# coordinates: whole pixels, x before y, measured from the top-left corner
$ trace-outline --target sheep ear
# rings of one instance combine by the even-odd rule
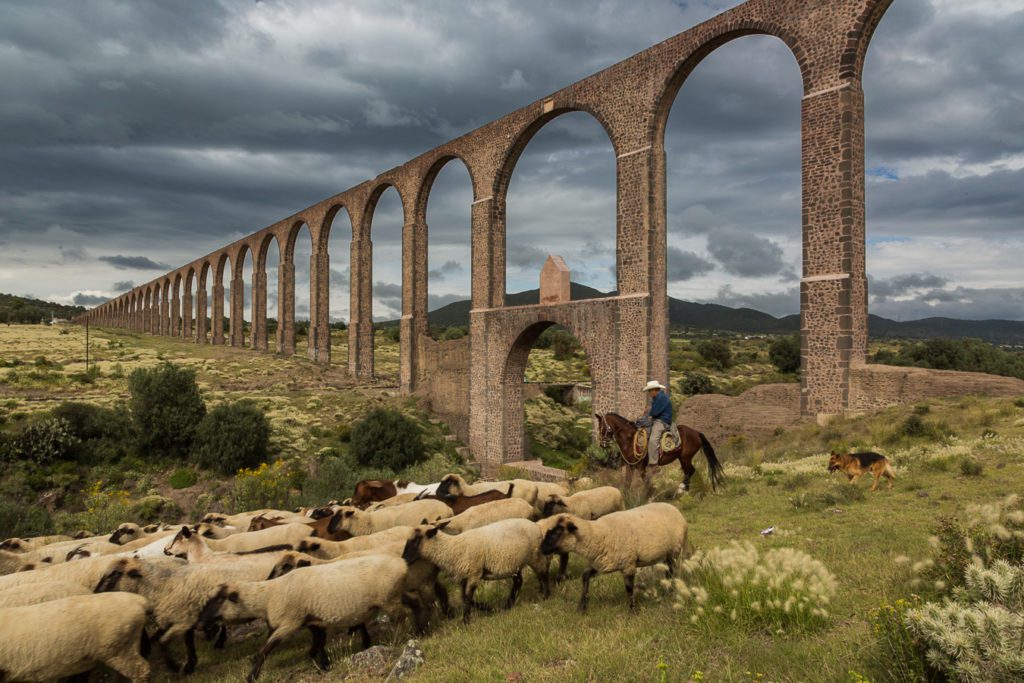
[[[577,525],[576,525],[572,522],[568,522],[567,526],[566,527],[567,531],[571,533],[575,533],[578,529]]]
[[[239,593],[236,591],[230,591],[227,596],[227,600],[235,603],[239,603]]]
[[[436,529],[438,530],[443,529],[449,525],[451,520],[445,520],[445,521],[437,523],[436,525]]]
[[[142,576],[141,572],[137,569],[133,568],[127,572],[127,576],[131,578],[141,578]]]
[[[425,532],[425,538],[432,538],[438,534],[440,527],[435,526]]]
[[[427,519],[426,518],[422,518],[420,524],[421,525],[425,525],[429,523]]]
[[[183,538],[190,538],[192,535],[192,531],[187,527],[183,527],[179,533],[180,533]]]
[[[311,566],[312,563],[308,560],[303,559],[298,561],[296,566],[299,567],[306,567]]]
[[[318,542],[313,542],[309,544],[309,548],[314,551],[316,551],[320,550],[321,546],[322,545]]]
[[[343,516],[347,518],[351,517],[355,514],[353,510],[348,510],[344,511]]]

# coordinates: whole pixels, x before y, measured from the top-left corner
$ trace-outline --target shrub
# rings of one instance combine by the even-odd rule
[[[131,397],[129,406],[137,432],[137,442],[140,453],[145,456],[181,457],[189,453],[196,430],[206,411],[195,379],[195,370],[167,363],[157,367],[136,369],[129,377],[128,384]]]
[[[95,464],[120,460],[127,455],[130,445],[134,439],[134,431],[130,416],[122,407],[107,408],[92,404],[76,402],[65,402],[50,411],[50,415],[55,418],[66,420],[71,432],[79,442],[70,450],[70,457],[83,464]]]
[[[133,518],[144,522],[151,523],[160,521],[175,522],[181,515],[181,510],[173,500],[157,495],[151,495],[141,499],[132,506],[131,511]]]
[[[880,607],[870,610],[868,619],[875,637],[875,646],[869,649],[869,656],[880,680],[902,681],[926,681],[930,680],[916,637],[908,629],[906,623],[906,614],[908,610],[921,604],[920,598],[915,595],[907,599],[898,599],[891,603],[883,603]]]
[[[401,470],[425,459],[426,455],[423,445],[421,429],[415,421],[396,410],[384,408],[376,408],[369,413],[353,427],[351,441],[351,450],[358,463],[364,467],[385,468],[396,470]]]
[[[680,391],[686,395],[709,394],[714,393],[714,387],[711,378],[704,374],[698,373],[691,373],[684,378],[679,384]]]
[[[450,327],[445,330],[441,336],[441,339],[446,340],[454,340],[461,339],[467,336],[468,332],[467,328],[463,327]]]
[[[771,631],[809,631],[822,625],[830,618],[829,606],[837,588],[837,579],[821,562],[798,550],[790,548],[776,548],[761,554],[753,544],[732,542],[728,547],[697,552],[682,564],[682,577],[669,583],[677,596],[676,609],[692,602],[691,623],[698,623],[701,619],[718,616],[743,625]]]
[[[271,428],[269,421],[261,409],[253,401],[244,400],[233,403],[226,403],[216,406],[203,418],[196,431],[192,451],[193,460],[200,466],[228,475],[244,468],[253,468],[266,461]]]
[[[566,360],[572,357],[581,348],[578,342],[572,334],[565,330],[558,330],[553,334],[551,346],[554,359],[559,360]]]
[[[980,461],[970,457],[965,457],[960,462],[960,470],[962,475],[972,477],[980,476],[982,474],[984,467]]]
[[[169,484],[174,489],[181,489],[193,486],[197,481],[197,475],[192,469],[182,468],[173,472],[169,478]]]
[[[400,342],[401,332],[400,325],[392,325],[383,328],[382,331],[384,338],[392,342]]]
[[[231,496],[233,508],[237,510],[252,510],[264,508],[287,509],[292,506],[293,499],[292,490],[293,475],[285,461],[280,460],[270,465],[264,462],[255,469],[243,469],[238,472],[233,483]]]
[[[47,534],[53,532],[53,521],[46,509],[37,506],[26,505],[5,499],[1,499],[0,504],[0,538],[23,537]]]
[[[0,458],[7,461],[29,460],[39,464],[46,464],[67,459],[79,442],[72,432],[70,424],[65,419],[49,417],[27,426],[12,438],[5,440]]]
[[[768,356],[771,363],[780,373],[795,373],[800,369],[801,357],[800,340],[798,335],[777,338],[770,344]]]
[[[80,513],[59,513],[54,517],[57,530],[63,533],[74,532],[84,528],[99,534],[112,532],[121,523],[133,520],[128,490],[106,490],[104,481],[97,481],[85,490],[85,511]]]
[[[921,437],[929,434],[930,430],[919,414],[915,413],[908,416],[900,426],[897,431],[898,436],[911,437]]]
[[[732,366],[732,353],[728,342],[723,339],[712,339],[701,341],[697,346],[697,350],[700,356],[708,363],[714,367],[721,369],[726,369]]]

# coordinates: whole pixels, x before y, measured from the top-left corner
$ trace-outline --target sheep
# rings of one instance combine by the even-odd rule
[[[495,489],[475,495],[465,496],[461,495],[449,496],[442,498],[438,496],[431,496],[421,495],[420,499],[440,500],[451,507],[453,514],[458,515],[472,507],[486,503],[504,499],[511,498],[515,485],[510,483],[504,492],[500,489]]]
[[[269,516],[287,517],[294,514],[288,511],[273,509],[261,509],[229,515],[215,512],[206,514],[199,522],[223,527],[230,526],[239,528],[241,530],[247,529],[252,519],[260,515]]]
[[[332,559],[347,555],[354,552],[373,549],[397,541],[405,541],[410,535],[413,530],[413,526],[395,526],[370,535],[355,536],[348,540],[335,542],[329,540],[314,538],[307,538],[295,545],[295,550],[323,559]]]
[[[617,488],[610,486],[605,486],[579,492],[569,496],[564,496],[556,494],[551,495],[543,501],[542,516],[549,517],[566,512],[590,521],[611,513],[624,510],[624,501],[621,491]]]
[[[179,557],[185,557],[189,563],[206,562],[236,558],[240,555],[255,554],[292,549],[292,544],[286,543],[262,547],[252,550],[235,553],[224,551],[218,551],[212,550],[206,540],[200,536],[191,532],[188,528],[183,528],[161,551],[164,555]]]
[[[306,524],[288,524],[257,531],[234,535],[224,539],[204,539],[210,550],[221,552],[237,553],[258,550],[274,546],[291,545],[311,535],[313,530]],[[168,547],[173,546],[180,538],[187,538],[195,534],[187,527],[182,527],[174,537]]]
[[[33,567],[37,563],[45,561],[38,551],[26,552],[12,552],[4,550],[0,550],[0,575],[6,575],[19,572],[28,567]]]
[[[91,590],[116,560],[106,556],[100,556],[54,565],[43,565],[36,567],[28,567],[31,571],[22,571],[18,573],[0,577],[0,590],[4,590],[10,587],[50,581],[64,581],[81,585]]]
[[[568,489],[563,484],[548,482],[534,482],[537,489],[537,499],[535,504],[538,508],[538,512],[548,498],[552,495],[566,496],[569,495]]]
[[[191,526],[190,530],[208,539],[222,540],[234,535],[245,533],[248,527],[243,528],[230,525],[222,526],[205,522],[201,522]]]
[[[136,593],[148,599],[151,606],[152,618],[157,628],[155,635],[169,669],[176,672],[180,669],[170,650],[170,643],[176,636],[182,636],[186,647],[187,659],[182,672],[188,674],[194,671],[197,661],[194,638],[194,628],[203,605],[221,583],[227,580],[252,581],[264,579],[281,557],[279,553],[266,553],[236,558],[232,561],[192,564],[182,564],[177,561],[122,558],[109,565],[107,570],[95,583],[95,592],[122,591]],[[226,633],[222,633],[215,647],[221,647]]]
[[[93,592],[85,586],[64,581],[52,581],[50,582],[42,582],[20,586],[16,586],[0,591],[0,608],[27,606],[78,595],[84,595]]]
[[[331,667],[326,647],[326,627],[356,627],[362,632],[364,648],[370,645],[366,623],[380,611],[394,608],[400,600],[415,611],[420,609],[414,598],[402,594],[408,572],[406,562],[399,558],[378,554],[339,562],[297,569],[280,578],[268,581],[233,581],[224,583],[202,609],[199,625],[208,631],[222,621],[258,618],[265,620],[271,629],[268,639],[255,658],[247,680],[256,681],[268,654],[279,644],[303,627],[307,627],[312,635],[313,644],[309,654],[319,669],[325,670]]]
[[[90,595],[74,596],[35,605],[0,609],[0,668],[6,680],[31,681],[46,681],[87,672],[101,662],[134,682],[149,682],[150,667],[139,651],[147,616],[147,601],[140,596],[126,594]]]
[[[377,510],[389,507],[405,504],[419,499],[423,499],[421,493],[401,493],[381,501],[376,502],[369,505],[366,510],[371,512]]]
[[[452,536],[439,533],[449,522],[417,527],[403,550],[403,558],[410,564],[422,558],[433,564],[461,584],[463,604],[463,622],[468,625],[474,601],[473,596],[481,580],[512,579],[511,591],[506,602],[508,609],[513,606],[523,581],[522,569],[529,565],[537,575],[544,598],[549,595],[548,572],[549,561],[539,552],[542,536],[537,525],[530,521],[521,519],[508,519]]]
[[[73,540],[71,536],[63,535],[50,535],[44,536],[25,538],[9,538],[0,543],[0,551],[7,551],[17,553],[25,553],[53,543]]]
[[[439,483],[423,485],[401,480],[362,480],[356,484],[354,491],[349,504],[360,509],[365,509],[369,504],[382,501],[404,493],[424,493],[435,494]]]
[[[524,500],[517,498],[510,498],[487,503],[473,507],[459,514],[447,519],[446,532],[452,534],[457,534],[504,520],[517,518],[531,520],[537,515],[534,507]]]
[[[313,531],[311,535],[335,541],[345,540],[353,536],[347,532],[341,531],[333,532],[329,531],[330,524],[334,511],[330,510],[329,514],[322,515],[314,519],[302,517],[298,518],[299,522],[308,525]],[[256,516],[250,524],[249,531],[261,530],[282,525],[290,522]],[[325,514],[329,509],[324,509]]]
[[[380,510],[371,513],[354,508],[344,508],[335,513],[327,529],[332,533],[342,530],[356,536],[367,535],[396,526],[408,526],[419,525],[425,520],[429,523],[452,515],[451,507],[437,500],[423,500]]]
[[[441,481],[437,490],[437,495],[442,498],[457,495],[475,495],[495,489],[505,491],[510,483],[515,484],[515,489],[512,495],[525,500],[532,505],[536,504],[538,493],[536,482],[524,479],[517,479],[492,482],[477,482],[469,485],[459,474],[448,474]]]
[[[141,527],[137,524],[133,523],[123,523],[114,531],[108,539],[110,543],[122,545],[147,538],[153,540],[159,537],[171,534],[177,531],[183,525],[149,525],[145,527]]]
[[[672,576],[676,562],[686,543],[687,523],[678,509],[668,503],[652,503],[629,510],[611,513],[592,522],[570,514],[561,514],[553,518],[540,550],[545,554],[573,552],[583,557],[589,564],[582,576],[582,590],[578,611],[586,613],[590,580],[595,574],[617,572],[623,573],[630,610],[635,612],[634,580],[638,568],[665,561]]]

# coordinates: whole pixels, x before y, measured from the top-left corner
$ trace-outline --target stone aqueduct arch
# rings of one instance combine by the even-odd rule
[[[640,412],[643,398],[637,388],[651,378],[667,381],[668,322],[664,129],[672,103],[688,75],[711,52],[735,38],[753,34],[773,35],[787,44],[800,68],[804,92],[801,111],[803,268],[800,288],[802,367],[801,408],[805,415],[840,414],[850,406],[850,370],[865,363],[867,336],[867,293],[865,264],[864,153],[862,66],[871,35],[892,0],[750,0],[707,21],[352,188],[316,204],[97,307],[82,316],[94,323],[206,341],[206,278],[213,277],[212,342],[243,346],[241,264],[246,253],[253,254],[252,348],[266,351],[266,263],[271,241],[279,246],[277,353],[294,354],[294,256],[296,235],[304,224],[311,232],[309,357],[318,362],[330,362],[328,238],[346,214],[351,227],[350,278],[349,373],[362,381],[373,377],[372,266],[372,219],[377,200],[388,187],[395,187],[404,208],[400,386],[405,393],[416,389],[418,348],[427,329],[427,203],[434,178],[445,164],[458,159],[468,169],[472,184],[472,309],[470,315],[470,447],[487,469],[520,455],[522,446],[521,382],[526,357],[539,332],[548,324],[563,324],[581,341],[592,363],[595,409]],[[617,157],[617,296],[551,305],[505,306],[505,198],[513,167],[531,137],[550,120],[568,111],[585,111],[602,123]],[[232,325],[226,340],[222,331],[224,267],[229,264],[234,284],[228,312]],[[181,299],[167,293],[182,281]]]

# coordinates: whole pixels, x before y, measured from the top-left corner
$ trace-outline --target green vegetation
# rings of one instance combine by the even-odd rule
[[[132,371],[128,379],[128,385],[131,396],[129,407],[137,429],[139,451],[147,457],[182,457],[188,454],[198,427],[206,412],[196,379],[196,373],[192,369],[169,363],[153,368]]]
[[[910,366],[942,370],[951,370],[981,372],[1024,379],[1024,353],[1004,350],[985,342],[975,339],[948,340],[944,339],[936,339],[902,346],[896,351],[881,349],[873,355],[873,362],[902,366]]]
[[[49,323],[52,318],[69,320],[85,312],[86,308],[79,306],[69,306],[25,297],[21,297],[8,294],[0,294],[0,323],[9,325],[14,324],[39,324],[40,322]]]
[[[425,452],[420,429],[416,422],[395,409],[378,408],[371,411],[352,429],[351,449],[358,463],[363,467],[384,468],[399,470],[411,466],[424,459]]]
[[[722,370],[727,369],[733,365],[733,360],[731,348],[729,344],[725,339],[717,338],[700,341],[697,345],[697,351],[704,360],[713,367]]]
[[[208,412],[196,428],[192,449],[192,459],[201,467],[212,470],[224,475],[229,475],[240,469],[256,467],[267,460],[271,426],[262,410],[249,400],[219,404]]]
[[[769,349],[769,359],[773,366],[781,373],[796,373],[800,368],[800,340],[798,335],[791,336],[779,337],[770,344]]]
[[[710,377],[704,374],[698,373],[689,373],[679,382],[679,390],[686,395],[693,395],[714,393],[714,385]]]

